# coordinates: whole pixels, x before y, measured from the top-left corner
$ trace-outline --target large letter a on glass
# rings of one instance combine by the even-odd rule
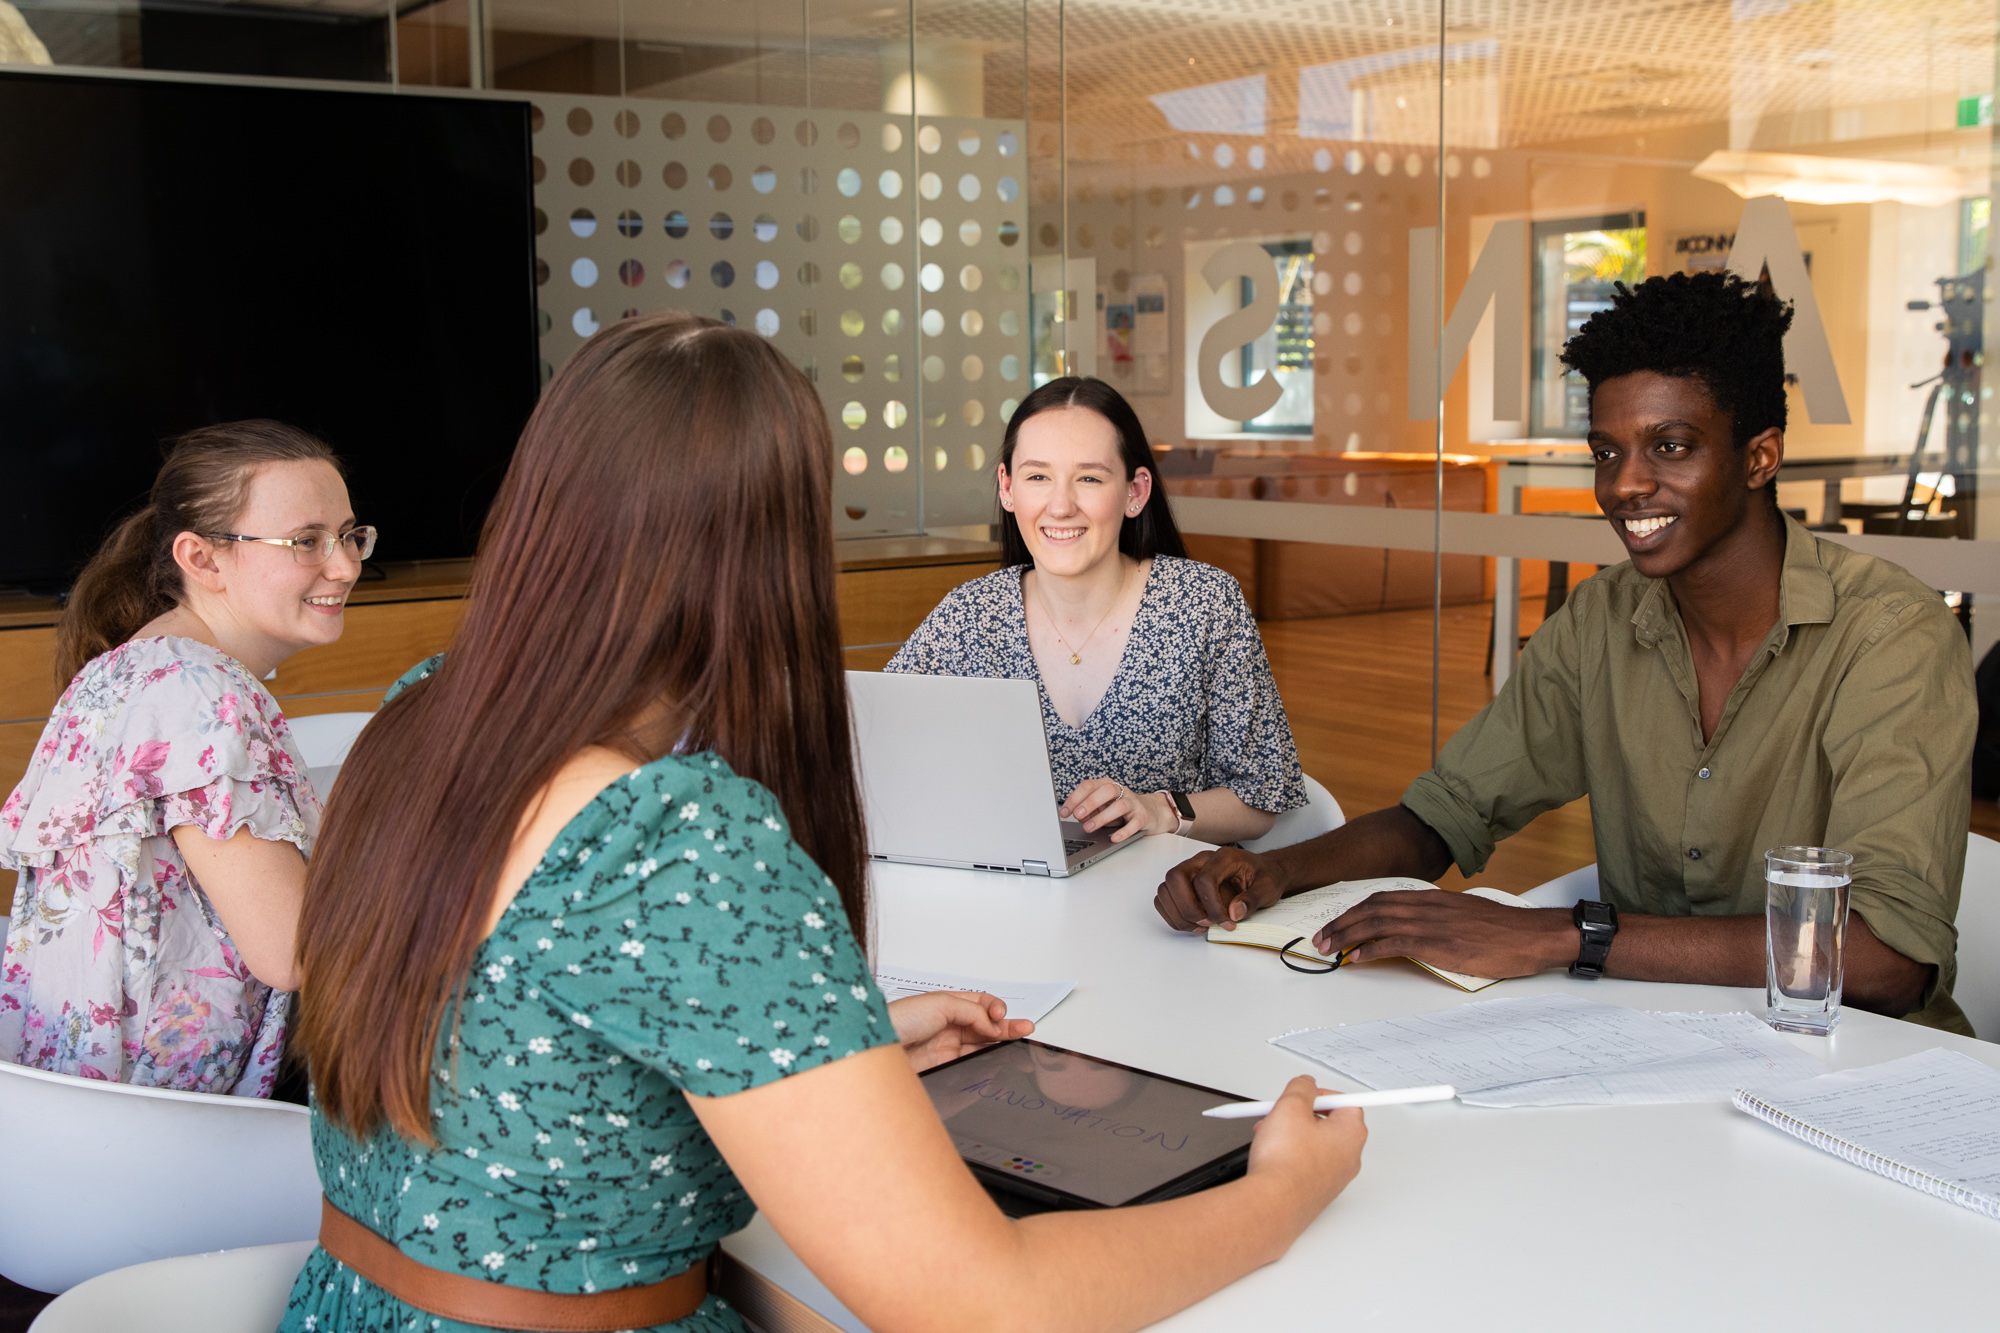
[[[1224,419],[1246,422],[1260,416],[1275,406],[1284,392],[1273,370],[1267,369],[1255,383],[1239,387],[1226,384],[1219,373],[1222,357],[1236,354],[1241,347],[1256,340],[1275,323],[1279,308],[1278,286],[1274,259],[1259,243],[1244,241],[1227,245],[1211,256],[1202,268],[1202,276],[1213,290],[1247,277],[1253,284],[1252,302],[1217,320],[1202,337],[1198,354],[1199,391],[1210,409]]]
[[[1728,259],[1728,269],[1753,284],[1767,271],[1776,297],[1793,302],[1795,315],[1783,343],[1786,370],[1796,378],[1811,422],[1819,424],[1848,424],[1851,420],[1800,243],[1785,200],[1776,196],[1760,196],[1746,201]]]

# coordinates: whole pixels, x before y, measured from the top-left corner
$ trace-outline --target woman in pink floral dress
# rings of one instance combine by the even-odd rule
[[[67,1074],[192,1091],[268,1097],[279,1073],[295,976],[294,939],[305,870],[321,811],[281,710],[260,681],[296,650],[339,638],[345,598],[374,542],[373,529],[356,528],[337,461],[323,443],[287,425],[264,421],[205,428],[173,444],[145,509],[121,524],[77,580],[58,632],[58,670],[70,679],[19,786],[0,808],[0,866],[20,872],[0,970],[0,1059]]]

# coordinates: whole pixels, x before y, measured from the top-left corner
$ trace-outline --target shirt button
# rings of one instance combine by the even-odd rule
[[[1700,860],[1702,853],[1698,847],[1692,847],[1688,849],[1687,855],[1690,860]]]
[[[1703,767],[1698,772],[1698,777],[1702,779],[1706,779],[1710,777],[1711,771],[1708,767]]]

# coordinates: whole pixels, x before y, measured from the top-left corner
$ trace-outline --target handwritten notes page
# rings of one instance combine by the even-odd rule
[[[937,991],[982,991],[993,994],[1007,1002],[1009,1018],[1024,1018],[1038,1023],[1074,990],[1074,981],[1042,982],[1006,981],[925,970],[882,965],[875,972],[876,983],[889,1001]]]
[[[1940,1047],[1879,1065],[1827,1074],[1797,1083],[1735,1094],[1736,1106],[1803,1140],[1875,1172],[2000,1220],[2000,1073],[1962,1053]]]
[[[1292,951],[1296,955],[1326,962],[1311,947],[1309,938],[1321,928],[1377,892],[1438,890],[1435,884],[1404,878],[1382,878],[1339,882],[1298,893],[1250,915],[1232,930],[1217,926],[1208,931],[1209,942],[1247,945],[1279,950],[1301,935],[1309,940]],[[1475,976],[1437,967],[1418,959],[1410,960],[1466,992],[1476,992],[1496,984],[1496,979]],[[1490,888],[1475,888],[1465,892],[1505,906],[1525,906],[1514,895]]]
[[[1797,1077],[1822,1066],[1772,1033],[1753,1034],[1742,1020],[1763,1027],[1751,1015],[1654,1015],[1560,993],[1473,1003],[1431,1013],[1294,1033],[1273,1039],[1274,1044],[1334,1068],[1376,1088],[1441,1083],[1454,1084],[1467,1104],[1498,1106],[1725,1101],[1746,1081],[1767,1084]]]

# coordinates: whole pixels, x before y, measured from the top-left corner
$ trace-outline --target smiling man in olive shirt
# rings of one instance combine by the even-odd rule
[[[1755,987],[1764,981],[1764,850],[1785,845],[1834,846],[1854,854],[1845,997],[1854,1006],[1964,1033],[1971,1029],[1949,994],[1956,970],[1954,928],[1967,836],[1976,703],[1967,641],[1942,598],[1897,566],[1819,538],[1779,512],[1773,497],[1786,417],[1782,341],[1791,309],[1730,274],[1658,277],[1619,294],[1569,341],[1563,359],[1589,382],[1597,499],[1632,558],[1585,582],[1535,635],[1497,699],[1454,736],[1398,804],[1312,841],[1259,856],[1231,847],[1197,856],[1170,871],[1155,900],[1162,917],[1181,930],[1232,923],[1286,894],[1330,882],[1395,875],[1434,879],[1452,863],[1476,875],[1497,845],[1545,810],[1590,796],[1603,900],[1618,910],[1603,974],[1637,979]],[[1568,910],[1521,910],[1454,893],[1375,894],[1314,936],[1315,948],[1356,961],[1404,956],[1479,975],[1513,977],[1580,962],[1581,930]]]

